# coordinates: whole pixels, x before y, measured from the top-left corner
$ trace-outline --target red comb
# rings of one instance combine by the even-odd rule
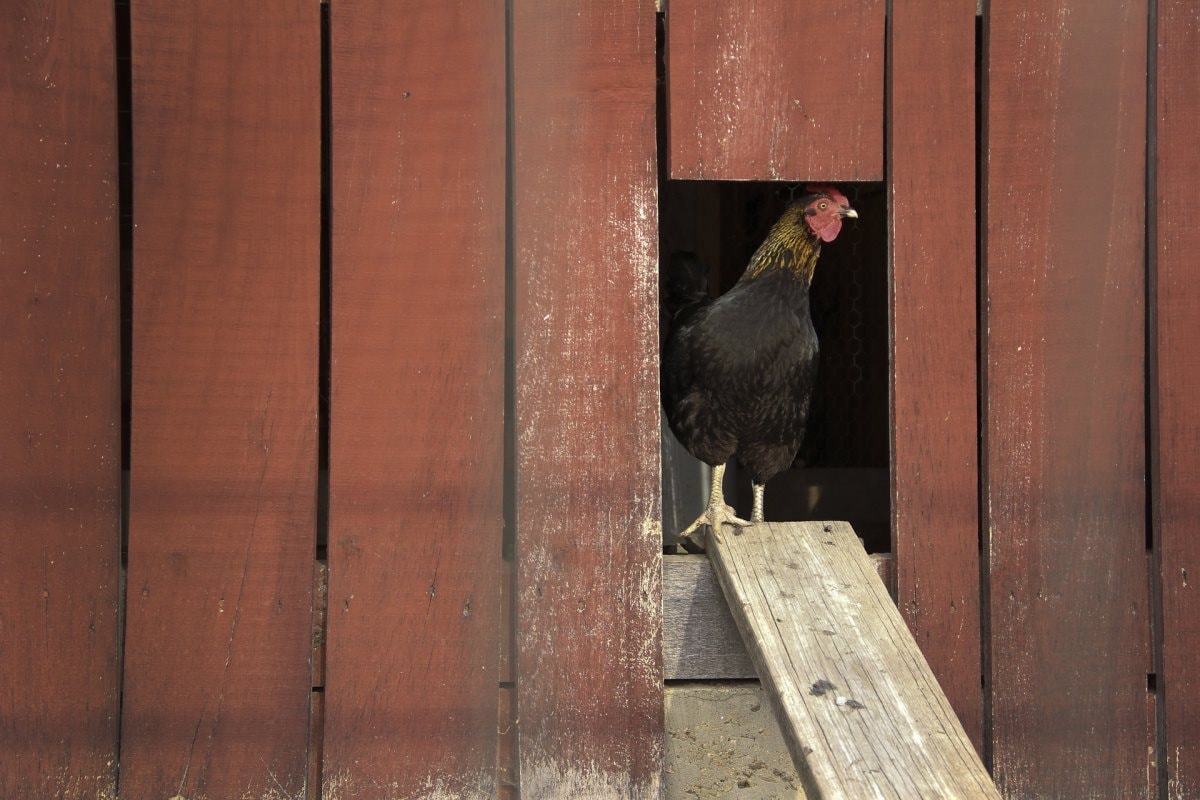
[[[808,184],[805,188],[806,192],[816,194],[822,194],[829,197],[840,205],[849,205],[849,201],[844,194],[831,184],[821,183]]]

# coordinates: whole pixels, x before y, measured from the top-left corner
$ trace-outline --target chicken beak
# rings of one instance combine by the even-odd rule
[[[856,219],[859,218],[857,211],[851,208],[848,208],[840,212],[839,216],[843,218],[852,218]]]

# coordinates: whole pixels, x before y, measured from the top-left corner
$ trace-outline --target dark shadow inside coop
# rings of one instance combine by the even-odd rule
[[[883,183],[838,184],[860,216],[858,220],[848,220],[837,239],[823,247],[810,292],[811,315],[820,343],[819,373],[804,441],[793,466],[767,483],[764,510],[767,521],[849,520],[871,553],[890,550],[888,303],[885,188]],[[697,255],[708,270],[709,294],[714,297],[729,290],[738,280],[753,253],[790,201],[804,194],[804,184],[760,182],[682,181],[664,181],[660,188],[660,254],[664,268],[673,253],[687,250]],[[668,552],[676,552],[676,537],[703,509],[708,499],[709,471],[679,444],[663,422],[663,476],[664,544]],[[725,495],[741,515],[748,517],[752,501],[750,477],[732,461],[725,476]]]

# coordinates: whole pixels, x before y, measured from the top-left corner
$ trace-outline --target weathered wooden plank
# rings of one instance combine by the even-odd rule
[[[520,713],[519,743],[522,798],[658,798],[661,787],[663,716],[661,630],[661,564],[655,159],[655,21],[653,0],[605,0],[576,6],[527,0],[512,4],[512,48],[517,478],[517,670]]]
[[[762,523],[735,533],[731,527],[709,537],[707,551],[776,715],[806,791],[812,796],[835,798],[1000,798],[966,734],[851,527],[845,523],[803,523]]]
[[[312,624],[311,683],[314,688],[323,688],[325,684],[325,666],[327,650],[328,616],[328,560],[317,560],[313,573]]]
[[[502,561],[501,574],[499,631],[499,661],[498,678],[503,683],[515,683],[514,659],[516,624],[516,605],[513,599],[515,588],[515,565],[509,558]]]
[[[324,692],[315,690],[311,693],[310,731],[306,789],[305,796],[307,800],[322,800],[321,787],[322,763],[324,736]]]
[[[703,555],[668,555],[663,560],[663,634],[664,678],[670,680],[754,679],[757,675],[709,560]],[[869,557],[877,574],[891,595],[892,558],[889,554],[874,554]]]
[[[1166,756],[1157,745],[1147,759],[1145,775],[1146,797],[1157,798],[1163,796],[1158,787],[1160,775],[1159,760]],[[1159,696],[1157,692],[1148,691],[1145,696],[1145,701],[1143,705],[1145,717],[1145,723],[1148,730],[1156,730],[1159,717],[1158,705],[1159,701]],[[1173,800],[1180,800],[1178,793]],[[1147,555],[1152,556],[1152,552]]]
[[[516,800],[519,796],[519,769],[517,751],[517,727],[516,688],[504,686],[499,689],[498,729],[498,745],[496,757],[498,800]]]
[[[736,798],[740,800],[804,800],[805,796],[782,735],[761,687],[753,684],[706,683],[668,685],[665,692],[666,750],[664,785],[665,800],[696,800],[700,798]]]
[[[324,790],[327,800],[361,797],[495,798],[496,781],[503,465],[505,242],[505,14],[503,2],[471,3],[424,0],[403,5],[373,1],[331,5],[333,232],[329,633],[327,658]]]
[[[667,680],[744,679],[757,676],[708,559],[702,555],[664,556],[663,581],[663,657],[664,675]]]
[[[883,174],[883,100],[885,3],[880,0],[759,0],[753,3],[718,3],[707,0],[672,0],[667,6],[667,77],[669,166],[671,178],[738,180],[880,180]]]
[[[895,560],[893,555],[889,553],[876,553],[870,555],[871,562],[885,588],[894,601],[896,600],[895,564]]]
[[[1146,3],[1100,4],[1075,0],[995,0],[989,5],[986,109],[984,510],[990,594],[990,692],[995,776],[1009,796],[1092,796],[1096,798],[1138,798],[1146,793],[1146,761],[1154,743],[1144,717],[1150,612],[1146,579],[1144,170],[1146,157]]]
[[[1200,286],[1195,265],[1200,248],[1200,151],[1194,141],[1200,125],[1200,84],[1197,80],[1197,57],[1200,52],[1200,20],[1195,3],[1184,0],[1159,0],[1157,7],[1156,192],[1155,290],[1154,337],[1152,343],[1157,371],[1152,385],[1154,518],[1160,570],[1163,629],[1160,686],[1165,693],[1166,769],[1168,798],[1200,797],[1200,595],[1195,587],[1200,581],[1200,407],[1200,352],[1194,343],[1200,339]]]
[[[896,554],[897,598],[902,614],[979,752],[983,745],[979,558],[975,212],[975,10],[972,0],[895,0],[891,6],[890,45],[889,181],[891,249],[892,551]]]
[[[994,774],[1009,797],[1144,797],[1147,762],[1154,743],[1144,714],[1150,616],[1145,556],[1145,350],[1144,193],[1147,2],[1095,3],[1078,0],[991,0],[987,25],[985,244],[985,555],[990,583],[990,679]]]
[[[132,3],[135,244],[130,531],[120,785],[121,798],[303,796],[306,780],[310,698],[311,604],[316,502],[319,257],[320,30],[317,5],[287,0],[190,4],[142,0]]]
[[[22,4],[0,14],[0,177],[0,314],[5,332],[0,347],[0,523],[6,575],[0,583],[0,794],[4,798],[115,799],[118,688],[117,613],[120,554],[120,406],[115,45],[112,2]]]

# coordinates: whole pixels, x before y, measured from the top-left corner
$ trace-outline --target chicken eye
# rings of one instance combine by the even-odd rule
[[[818,205],[819,210],[823,211],[827,209],[828,207],[828,202],[823,201]]]

